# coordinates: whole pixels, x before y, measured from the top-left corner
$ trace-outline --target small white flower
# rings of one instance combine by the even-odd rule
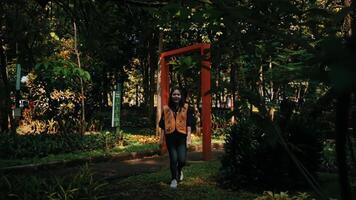
[[[219,36],[223,34],[223,32],[220,31],[215,33],[217,34],[215,35]]]
[[[28,82],[29,79],[27,75],[26,76],[22,76],[21,79],[21,83],[25,83]]]

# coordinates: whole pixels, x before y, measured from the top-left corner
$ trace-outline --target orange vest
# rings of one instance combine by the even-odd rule
[[[181,133],[186,134],[187,134],[187,116],[188,104],[186,104],[177,112],[176,117],[174,117],[174,113],[166,104],[163,108],[164,116],[165,128],[165,132],[168,134],[172,133],[176,130]]]

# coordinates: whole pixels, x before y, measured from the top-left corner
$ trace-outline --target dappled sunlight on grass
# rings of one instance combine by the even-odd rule
[[[118,153],[125,152],[139,152],[147,150],[159,150],[159,145],[157,144],[145,144],[135,143],[137,144],[132,144],[125,146],[117,146],[112,149],[112,152]]]
[[[192,136],[192,144],[197,145],[201,145],[202,143],[202,137],[204,136],[200,136],[193,133]],[[215,136],[213,135],[211,139],[211,142],[214,143],[218,143],[223,144],[225,141],[225,136]]]
[[[146,144],[136,143],[125,146],[116,146],[112,149],[108,150],[96,150],[81,152],[75,152],[60,154],[55,155],[51,154],[45,157],[39,158],[35,157],[26,159],[14,159],[8,160],[4,159],[0,159],[0,168],[4,167],[8,167],[17,165],[32,164],[44,164],[52,162],[67,161],[82,159],[87,159],[105,156],[114,156],[124,152],[140,152],[148,150],[159,150],[159,144]]]
[[[187,178],[185,182],[184,180],[182,183],[182,186],[195,187],[199,187],[203,185],[212,185],[210,186],[216,185],[215,183],[210,180],[206,179],[207,177],[196,177],[192,178]]]
[[[127,135],[155,135],[156,130],[153,128],[124,128],[126,127],[122,128],[122,129],[125,133]]]
[[[155,143],[156,145],[159,141],[159,137],[154,135],[125,135],[124,137],[127,142],[144,144],[150,144]]]

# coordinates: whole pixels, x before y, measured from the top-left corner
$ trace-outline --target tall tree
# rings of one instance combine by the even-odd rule
[[[336,151],[338,167],[339,179],[342,200],[351,200],[352,198],[351,187],[349,177],[349,170],[347,162],[347,157],[346,150],[348,133],[349,121],[351,105],[351,95],[353,88],[348,85],[340,90],[337,96],[336,113]],[[349,14],[345,17],[343,30],[346,41],[346,49],[347,53],[354,54],[356,53],[356,22],[355,24],[356,16]],[[356,11],[356,3],[345,0],[344,3],[346,8],[350,8],[350,12],[353,13]],[[342,70],[349,71],[348,66],[339,66]],[[353,62],[350,61],[346,63]]]
[[[42,9],[35,1],[12,1],[4,0],[0,6],[0,14],[1,12],[0,21],[1,28],[0,35],[0,61],[1,78],[0,85],[1,91],[0,93],[1,97],[0,106],[1,110],[0,117],[1,121],[0,125],[2,130],[7,130],[9,126],[8,121],[12,122],[12,116],[10,116],[10,91],[14,91],[13,76],[8,72],[10,72],[9,68],[16,62],[22,65],[23,72],[28,72],[34,68],[38,58],[44,56],[47,52],[47,50],[53,48],[51,42],[45,41],[48,37],[48,26],[46,17],[46,13],[42,13]],[[14,123],[9,125],[14,128]]]

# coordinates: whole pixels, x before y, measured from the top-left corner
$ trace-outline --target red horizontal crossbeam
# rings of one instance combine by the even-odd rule
[[[193,45],[177,49],[176,49],[169,51],[164,52],[160,55],[161,59],[164,58],[178,55],[191,52],[202,49],[210,48],[210,44],[198,43],[197,44],[193,44]]]

